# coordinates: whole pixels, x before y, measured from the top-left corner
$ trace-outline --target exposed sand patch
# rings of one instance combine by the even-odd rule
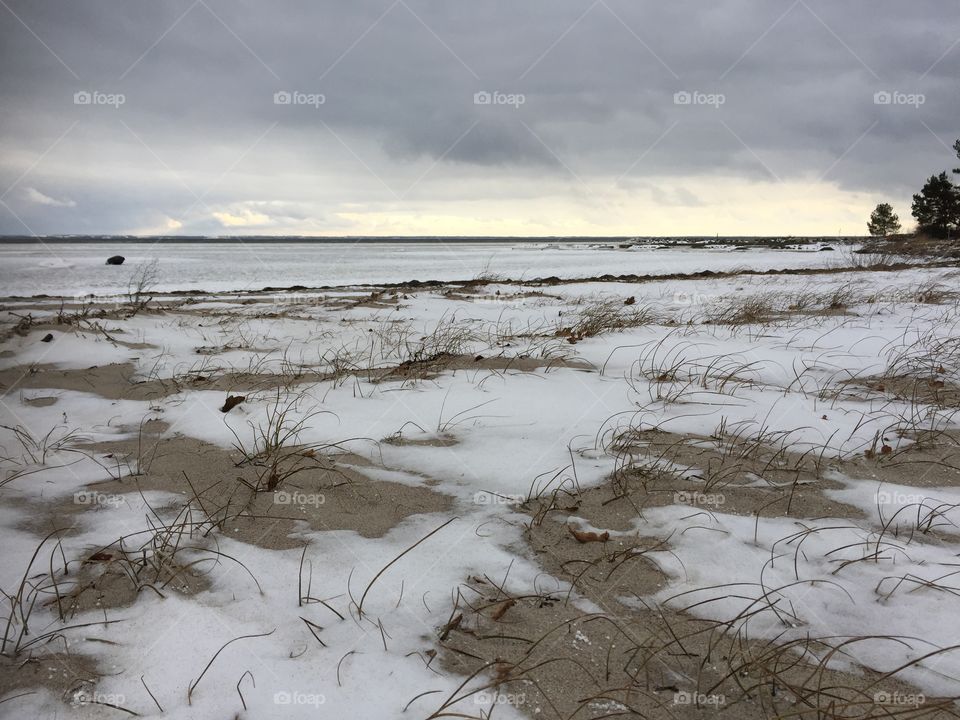
[[[842,383],[843,392],[849,396],[866,399],[877,398],[893,398],[943,408],[960,408],[960,387],[942,374],[934,374],[928,377],[916,377],[907,375],[893,376],[875,376],[860,378]]]
[[[420,361],[408,361],[391,368],[374,370],[372,379],[379,381],[394,381],[400,379],[427,379],[434,378],[445,372],[451,372],[459,370],[486,370],[500,372],[532,372],[545,368],[565,368],[589,371],[594,369],[586,362],[559,358],[553,359],[521,356],[517,357],[470,355],[459,355],[442,354]]]
[[[44,397],[24,398],[23,402],[29,406],[38,407],[48,407],[54,405],[59,399],[55,396],[42,396]]]
[[[452,498],[432,490],[426,481],[419,487],[365,477],[358,468],[367,462],[364,458],[348,454],[318,457],[312,466],[281,484],[274,492],[253,493],[240,479],[254,485],[258,479],[254,468],[236,466],[242,458],[239,454],[195,439],[177,436],[143,441],[125,440],[86,446],[88,451],[113,454],[125,466],[138,467],[137,454],[141,453],[143,474],[91,485],[91,490],[107,494],[155,490],[179,494],[189,499],[199,496],[194,502],[210,516],[223,521],[222,531],[232,538],[267,548],[283,549],[303,546],[298,536],[300,529],[325,530],[353,530],[363,537],[381,537],[410,515],[443,511],[452,508]]]
[[[611,480],[609,495],[601,500],[607,514],[619,505],[635,516],[645,508],[678,503],[688,504],[702,511],[721,510],[727,513],[765,517],[861,517],[862,513],[855,508],[832,500],[823,493],[823,489],[841,489],[841,484],[824,479],[826,469],[836,469],[844,464],[815,453],[799,454],[788,449],[788,443],[773,447],[744,438],[709,438],[649,430],[628,432],[616,439],[615,449],[621,456],[620,467]]]
[[[135,552],[131,554],[131,547],[149,539],[145,536],[127,540],[122,551],[119,542],[105,548],[92,549],[81,562],[74,587],[62,597],[62,604],[65,615],[68,619],[79,613],[92,610],[103,611],[132,606],[141,593],[154,593],[163,596],[173,593],[184,595],[195,595],[210,587],[202,562],[191,568],[181,559],[165,563],[158,572],[153,572],[136,564],[137,560]]]
[[[423,438],[413,438],[403,435],[401,431],[384,439],[382,442],[395,446],[424,447],[452,447],[457,445],[459,441],[453,436],[444,434]]]
[[[458,604],[447,627],[440,629],[440,666],[461,675],[476,675],[485,682],[484,690],[449,707],[447,711],[479,718],[476,698],[508,703],[530,718],[575,718],[639,717],[660,719],[733,717],[748,720],[776,717],[819,719],[825,717],[868,718],[892,717],[876,687],[891,695],[922,697],[913,687],[866,670],[860,674],[823,668],[811,653],[827,653],[828,646],[812,641],[787,647],[728,635],[724,626],[639,603],[627,611],[617,603],[606,602],[602,612],[585,612],[566,602],[560,593],[544,592],[537,596],[509,597],[499,591],[494,580],[472,578],[459,587]],[[591,596],[604,601],[619,592],[622,578],[605,584],[606,566],[587,586]],[[926,698],[918,717],[954,717],[951,702]],[[426,705],[432,710],[451,700],[449,696]],[[572,577],[557,564],[560,577]]]
[[[539,369],[563,367],[585,370],[593,369],[588,363],[559,359],[468,355],[441,355],[426,360],[365,369],[355,369],[333,372],[323,369],[302,368],[298,375],[245,372],[214,368],[206,371],[190,372],[166,379],[141,380],[136,378],[137,368],[131,363],[115,363],[83,369],[60,369],[54,364],[22,365],[0,370],[0,390],[4,396],[22,389],[66,390],[95,393],[106,399],[152,401],[171,396],[185,390],[210,390],[242,394],[270,391],[279,388],[356,377],[373,382],[391,382],[399,380],[423,380],[435,378],[446,372],[462,370],[485,370],[493,372],[533,372]]]
[[[891,716],[878,691],[923,697],[914,687],[872,671],[828,669],[818,662],[839,639],[784,643],[750,640],[726,624],[702,620],[649,601],[667,581],[647,552],[669,550],[669,540],[645,537],[629,532],[643,509],[677,502],[675,493],[691,493],[690,484],[671,474],[626,473],[604,485],[581,492],[560,492],[525,505],[531,519],[524,533],[530,548],[548,575],[570,584],[570,591],[561,590],[545,578],[536,595],[513,597],[501,590],[502,579],[471,577],[458,588],[450,622],[439,630],[440,666],[463,675],[477,674],[489,683],[479,696],[512,704],[529,717],[602,717],[697,718],[716,717],[718,712],[748,720],[775,717],[814,718],[830,717],[875,718]],[[737,487],[724,486],[723,512],[783,515],[781,491],[761,486]],[[823,496],[823,488],[840,486],[819,479],[816,486],[793,491],[790,516],[862,517],[861,511]],[[677,438],[647,438],[652,446],[676,448],[675,460],[711,462],[717,456],[707,448],[675,443]],[[604,542],[580,542],[570,531],[572,515],[610,533]],[[919,717],[954,717],[952,702],[926,698]],[[469,714],[470,698],[454,707]],[[711,508],[691,507],[691,513],[711,512]],[[576,597],[585,598],[591,606],[582,607]]]
[[[135,366],[131,363],[118,363],[96,366],[81,370],[73,369],[67,370],[58,368],[55,364],[46,363],[32,366],[18,366],[0,370],[0,388],[5,396],[21,389],[41,389],[64,390],[93,393],[110,400],[130,399],[135,400],[151,400],[165,397],[173,392],[173,388],[160,382],[142,382],[135,380]]]
[[[84,688],[92,687],[103,674],[93,660],[86,656],[55,651],[38,651],[25,658],[12,659],[0,654],[0,716],[9,711],[11,718],[17,707],[16,696],[45,689],[55,696],[63,698],[68,707]]]
[[[960,487],[960,432],[951,430],[933,432],[923,431],[909,437],[913,442],[887,454],[881,449],[875,453],[869,452],[843,463],[843,470],[848,476],[875,480],[886,483],[918,487]]]

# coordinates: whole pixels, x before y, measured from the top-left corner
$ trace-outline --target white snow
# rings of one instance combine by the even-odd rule
[[[909,445],[896,431],[917,422],[955,428],[950,412],[874,396],[840,394],[842,380],[879,373],[920,335],[956,340],[957,305],[924,305],[915,295],[924,282],[955,283],[953,271],[916,269],[905,272],[660,281],[641,284],[583,283],[545,287],[543,297],[512,297],[524,287],[491,283],[481,299],[447,298],[433,288],[391,299],[400,309],[357,307],[342,311],[304,298],[276,298],[273,309],[290,310],[295,317],[265,317],[262,306],[213,297],[179,311],[103,322],[110,335],[135,345],[129,348],[92,329],[57,331],[51,344],[37,331],[7,341],[0,369],[48,362],[63,370],[130,361],[141,380],[224,370],[279,372],[291,362],[319,373],[331,369],[330,350],[346,348],[357,368],[388,367],[404,360],[405,344],[388,342],[394,321],[407,322],[412,345],[446,323],[469,330],[464,355],[566,358],[584,366],[509,370],[460,369],[417,381],[303,380],[289,418],[306,420],[299,441],[337,444],[376,464],[361,470],[372,477],[417,486],[428,482],[456,499],[453,512],[413,515],[379,539],[350,532],[301,530],[314,596],[324,598],[344,619],[319,603],[298,605],[301,550],[265,550],[232,538],[229,526],[217,537],[218,549],[235,560],[203,561],[212,587],[196,596],[142,594],[134,605],[109,613],[116,624],[101,624],[102,612],[74,619],[96,624],[68,637],[71,651],[92,655],[105,673],[94,691],[144,716],[161,716],[140,676],[170,718],[231,717],[247,705],[246,717],[401,717],[405,704],[425,716],[464,681],[425,662],[450,611],[451,592],[470,575],[507,578],[507,591],[523,593],[552,582],[523,545],[518,500],[559,482],[587,488],[604,482],[616,465],[608,444],[612,431],[630,426],[710,437],[723,421],[751,435],[764,431],[784,433],[793,449],[822,448],[830,460],[864,452],[879,434],[895,449]],[[877,640],[850,645],[848,659],[884,672],[951,642],[958,632],[957,592],[922,586],[922,579],[952,582],[960,534],[917,532],[917,505],[940,508],[944,520],[959,521],[960,489],[893,486],[836,474],[845,487],[830,496],[865,512],[861,519],[757,519],[723,512],[693,513],[684,504],[646,510],[630,532],[669,540],[669,549],[653,556],[671,581],[652,600],[724,620],[775,595],[781,602],[747,621],[750,637],[891,635],[914,638],[910,646]],[[5,395],[0,406],[2,457],[0,524],[5,551],[0,562],[0,588],[15,588],[40,537],[23,528],[23,508],[42,498],[74,496],[92,507],[62,547],[71,561],[126,534],[144,531],[151,507],[173,509],[183,498],[161,494],[81,495],[90,484],[131,471],[54,443],[41,457],[21,446],[11,427],[54,440],[74,430],[90,441],[133,436],[144,417],[163,419],[177,433],[229,448],[266,425],[277,396],[257,391],[227,415],[219,412],[225,394],[183,384],[156,402],[112,401],[87,393],[44,388]],[[167,288],[309,284],[472,275],[484,248],[424,267],[433,246],[381,257],[372,269],[336,265],[307,281],[289,249],[280,249],[276,277],[264,277],[255,264],[231,266],[232,278],[213,275],[225,261],[218,246],[176,260],[173,246],[163,246]],[[830,253],[610,252],[497,248],[492,269],[503,274],[570,274],[590,256],[590,273],[658,272],[667,256],[671,270],[805,265]],[[69,248],[69,277],[24,251],[5,249],[4,288],[12,295],[57,276],[57,291],[119,289],[99,260],[117,248]],[[781,304],[811,292],[824,296],[847,286],[853,296],[845,313],[812,314],[771,325],[728,326],[703,322],[731,298],[761,297],[775,290]],[[552,332],[596,302],[629,298],[655,312],[658,321],[570,342]],[[910,669],[905,677],[927,693],[959,694],[960,656],[951,651]],[[63,712],[62,699],[41,692],[9,702],[24,717]],[[380,568],[446,521],[452,521],[377,578]],[[513,707],[486,696],[501,718],[521,717]],[[36,630],[58,626],[51,609],[41,608]],[[360,618],[351,606],[374,578]],[[333,290],[322,298],[362,298],[365,293]],[[883,523],[900,511],[896,534],[882,533]],[[77,717],[100,717],[97,705],[80,705]],[[339,249],[334,246],[313,249],[314,263]],[[40,408],[29,401],[50,395],[57,403]],[[960,368],[947,366],[941,375],[956,380]],[[323,628],[315,640],[303,619]],[[416,443],[381,443],[396,435]]]

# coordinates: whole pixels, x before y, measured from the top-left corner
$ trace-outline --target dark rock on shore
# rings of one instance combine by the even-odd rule
[[[228,395],[224,404],[219,410],[223,413],[228,413],[232,409],[246,400],[245,396],[240,396]]]

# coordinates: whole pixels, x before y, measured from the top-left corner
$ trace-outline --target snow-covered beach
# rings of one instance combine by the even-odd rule
[[[218,263],[218,249],[203,250],[204,275],[190,276],[174,255],[160,258],[158,281],[138,299],[126,291],[144,256],[115,269],[66,255],[53,288],[39,283],[46,253],[37,247],[4,267],[3,326],[0,586],[5,595],[0,715],[207,717],[502,717],[745,717],[822,717],[829,707],[855,717],[945,715],[960,692],[960,656],[955,649],[958,480],[956,411],[960,388],[957,269],[943,264],[838,268],[837,252],[681,250],[646,251],[498,249],[491,264],[485,247],[464,253],[465,264],[399,265],[399,252],[309,283],[325,266],[296,267],[292,254],[272,276]],[[672,276],[628,282],[577,279],[610,273]],[[460,280],[428,287],[401,284],[416,265],[419,280]],[[823,273],[764,272],[819,267]],[[676,278],[708,269],[717,276]]]

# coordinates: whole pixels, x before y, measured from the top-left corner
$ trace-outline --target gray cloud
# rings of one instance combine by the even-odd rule
[[[688,190],[652,188],[653,179],[731,177],[763,182],[824,180],[851,192],[886,193],[903,201],[930,172],[955,165],[948,147],[957,135],[960,16],[938,0],[779,1],[721,0],[713,4],[570,0],[542,3],[454,3],[435,0],[261,3],[212,0],[151,3],[8,0],[0,30],[0,151],[0,193],[17,182],[0,207],[0,232],[115,232],[175,220],[185,232],[221,232],[213,217],[235,203],[288,203],[269,216],[288,222],[314,220],[320,228],[344,207],[365,203],[495,199],[498,180],[566,182],[572,193],[591,183],[647,194],[665,205],[702,204],[704,199]],[[474,104],[476,92],[522,94],[522,105]],[[278,90],[323,97],[323,102],[274,104]],[[675,103],[678,92],[723,97],[723,104]],[[24,196],[26,186],[52,200],[70,197],[70,208]],[[901,93],[889,104],[875,104],[875,93]],[[91,93],[88,104],[74,104],[77,92]],[[923,104],[900,103],[922,94]]]
[[[35,188],[29,187],[24,187],[24,195],[30,202],[41,205],[53,207],[70,208],[76,207],[75,201],[68,199],[59,199],[51,197],[41,192]]]

